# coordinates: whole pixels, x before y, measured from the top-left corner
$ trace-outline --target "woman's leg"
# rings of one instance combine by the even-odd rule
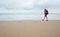
[[[42,21],[46,20],[45,19],[45,14],[44,17]]]
[[[48,21],[48,18],[46,14],[46,21]]]

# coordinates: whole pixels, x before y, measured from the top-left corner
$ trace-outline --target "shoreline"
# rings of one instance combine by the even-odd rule
[[[39,20],[34,19],[30,20],[32,19],[28,20],[29,19],[25,20],[0,20],[1,21],[42,21],[42,18],[41,20],[37,19]],[[56,19],[52,20],[54,19],[50,20],[47,21],[51,21],[60,21],[60,20],[54,20]],[[44,21],[46,21],[45,19]]]

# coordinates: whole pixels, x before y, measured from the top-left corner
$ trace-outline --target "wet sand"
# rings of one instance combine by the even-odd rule
[[[24,20],[20,21],[0,21],[0,37],[60,37],[60,20],[57,20],[53,21],[55,20],[46,21],[34,20]]]

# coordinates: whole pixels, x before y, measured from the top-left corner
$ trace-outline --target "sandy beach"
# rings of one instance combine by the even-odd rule
[[[52,20],[46,21],[34,20],[23,20],[19,21],[0,21],[0,37],[60,37],[60,20]]]

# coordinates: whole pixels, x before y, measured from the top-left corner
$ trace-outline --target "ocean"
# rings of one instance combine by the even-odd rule
[[[32,13],[0,13],[0,21],[6,21],[11,20],[9,21],[13,20],[11,21],[16,20],[42,20],[44,15],[43,14],[38,12],[37,14],[36,12],[34,13],[30,12]],[[48,19],[51,20],[60,20],[60,13],[49,13],[48,15]]]

